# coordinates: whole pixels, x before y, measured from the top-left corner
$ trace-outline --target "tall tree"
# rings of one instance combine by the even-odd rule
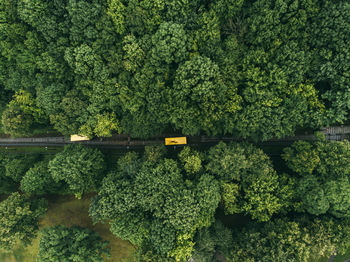
[[[0,248],[7,251],[12,248],[20,241],[25,244],[29,244],[35,235],[39,225],[38,223],[41,216],[44,215],[47,209],[47,202],[43,199],[30,199],[27,197],[16,192],[10,195],[7,199],[3,200],[0,204]]]
[[[162,154],[162,148],[147,148],[143,159],[130,152],[118,161],[118,167],[104,179],[99,193],[90,205],[90,214],[95,221],[104,220],[111,220],[111,230],[116,236],[126,239],[139,246],[145,251],[141,256],[148,256],[148,251],[157,256],[161,257],[166,261],[172,258],[178,261],[183,261],[191,255],[194,246],[193,237],[197,229],[210,226],[214,219],[214,214],[220,200],[219,185],[212,175],[199,173],[192,181],[186,179],[185,172],[175,160],[164,158]]]
[[[232,249],[230,261],[274,261],[278,262],[287,261],[308,261],[316,257],[328,257],[333,254],[337,248],[339,254],[343,254],[349,246],[349,221],[338,220],[325,217],[321,219],[314,219],[306,217],[299,217],[294,220],[285,219],[278,219],[270,221],[263,225],[255,224],[249,224],[241,229],[234,232]]]
[[[306,211],[311,214],[317,215],[324,214],[328,212],[337,217],[349,217],[350,213],[350,195],[349,191],[350,183],[350,144],[347,140],[341,141],[327,141],[322,137],[320,141],[313,142],[299,141],[294,143],[291,147],[285,148],[282,157],[285,160],[288,167],[297,174],[296,179],[297,181],[295,191],[295,208],[300,212]]]
[[[225,212],[231,214],[243,212],[252,216],[252,218],[262,221],[268,221],[272,215],[281,211],[289,206],[292,193],[292,182],[284,175],[278,176],[272,165],[271,161],[267,155],[261,150],[249,144],[240,144],[236,143],[226,144],[221,142],[209,150],[208,159],[207,170],[215,175],[221,182],[221,197]]]
[[[56,182],[63,181],[68,184],[70,190],[75,193],[79,199],[83,193],[95,191],[98,187],[105,167],[104,159],[102,154],[99,150],[86,147],[82,145],[67,145],[62,152],[56,154],[55,158],[50,161],[48,165],[49,170],[53,178]]]
[[[70,228],[60,225],[57,226],[46,228],[41,231],[41,236],[39,244],[39,249],[37,259],[38,262],[58,261],[59,260],[82,262],[104,262],[104,256],[110,257],[110,249],[108,248],[109,242],[104,240],[95,232],[88,229],[75,226]]]

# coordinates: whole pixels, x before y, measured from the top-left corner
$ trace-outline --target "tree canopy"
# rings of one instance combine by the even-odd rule
[[[44,215],[47,209],[47,202],[43,199],[31,199],[16,192],[8,196],[8,198],[0,202],[0,249],[7,251],[12,248],[20,241],[25,244],[29,244],[39,228],[39,218]]]
[[[39,1],[3,0],[0,6],[2,24],[0,35],[1,52],[0,57],[0,106],[3,130],[13,136],[30,135],[35,128],[49,125],[65,135],[78,133],[92,137],[110,136],[114,133],[126,133],[136,137],[149,137],[157,135],[172,128],[186,135],[213,135],[230,134],[260,140],[293,135],[298,128],[317,128],[321,126],[344,122],[349,116],[349,89],[347,73],[349,69],[349,4],[344,1],[284,0],[276,2],[271,0],[243,1],[222,0],[211,3],[204,1],[174,1],[77,0]]]
[[[276,261],[280,262],[285,261],[301,261],[306,262],[319,257],[328,257],[334,253],[336,248],[339,254],[343,254],[349,246],[349,221],[335,220],[327,218],[313,220],[306,217],[300,217],[295,220],[279,219],[268,222],[262,226],[255,224],[249,224],[241,229],[234,232],[232,251],[230,261],[264,261],[268,262]]]
[[[51,262],[61,260],[83,262],[83,261],[90,262],[104,262],[103,254],[109,256],[108,241],[103,241],[101,237],[95,232],[88,229],[75,226],[71,227],[67,227],[60,225],[51,227],[41,230],[41,236],[39,244],[39,250],[37,258],[37,262]]]
[[[292,183],[283,175],[277,175],[269,158],[263,151],[250,144],[242,144],[236,143],[226,144],[221,142],[209,150],[208,157],[208,162],[206,169],[215,175],[221,182],[221,195],[222,203],[226,213],[233,214],[242,212],[251,215],[253,219],[264,221],[268,221],[274,213],[278,213],[290,205],[292,189]]]
[[[194,179],[191,175],[192,180],[188,180],[186,172],[177,161],[163,157],[162,152],[154,148],[147,148],[143,159],[132,153],[128,153],[118,161],[118,167],[114,170],[104,179],[99,193],[92,203],[90,209],[90,214],[94,220],[111,220],[111,231],[117,236],[129,240],[133,243],[142,247],[147,247],[147,251],[151,250],[164,259],[171,258],[182,261],[190,256],[193,249],[193,237],[197,229],[210,226],[214,219],[215,212],[220,200],[219,184],[211,174],[200,173]]]
[[[285,148],[282,156],[289,168],[297,174],[296,181],[295,195],[296,201],[296,209],[300,211],[305,210],[311,214],[316,215],[324,214],[328,212],[337,217],[350,217],[350,211],[350,144],[348,140],[340,141],[332,141],[320,140],[312,143],[304,141],[295,142],[291,147]]]
[[[97,149],[89,148],[78,144],[76,145],[69,145],[65,147],[63,151],[57,154],[48,164],[48,169],[56,183],[63,181],[68,184],[70,190],[79,198],[84,193],[93,191],[98,188],[105,166],[103,154]]]

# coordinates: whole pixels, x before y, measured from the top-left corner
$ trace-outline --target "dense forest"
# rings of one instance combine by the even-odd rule
[[[342,254],[350,250],[350,143],[345,140],[341,142],[330,142],[320,136],[313,142],[299,141],[284,149],[281,155],[272,159],[261,149],[249,143],[220,143],[207,150],[199,150],[185,146],[178,154],[161,146],[146,147],[143,153],[130,151],[116,158],[99,150],[78,145],[67,145],[62,152],[53,155],[17,154],[2,154],[0,164],[1,193],[9,196],[0,203],[0,249],[12,249],[19,241],[28,244],[36,234],[40,217],[46,213],[48,195],[74,194],[78,198],[87,193],[93,193],[89,214],[94,223],[102,222],[110,224],[110,231],[117,237],[129,241],[137,247],[134,259],[141,262],[185,261],[192,257],[197,262],[226,261],[269,261],[273,262],[298,261],[310,262],[321,257],[328,257],[335,252]],[[60,261],[65,258],[69,261],[103,261],[103,255],[109,255],[108,243],[94,232],[78,227],[58,226],[42,229],[37,261]],[[241,217],[244,224],[232,226],[226,219],[233,215]]]
[[[238,142],[219,143],[209,148],[184,146],[173,150],[164,146],[148,146],[137,151],[126,149],[117,153],[73,143],[54,153],[0,151],[0,254],[15,251],[19,244],[30,246],[38,237],[36,262],[72,261],[77,262],[102,262],[111,257],[110,243],[100,234],[88,227],[57,224],[43,227],[41,222],[52,207],[52,198],[70,197],[78,201],[89,195],[89,221],[98,224],[104,223],[109,226],[109,233],[135,247],[131,262],[216,262],[324,262],[333,254],[350,254],[350,141],[331,141],[318,134],[308,141],[287,142],[275,149],[264,147],[261,141],[291,136],[300,131],[314,131],[327,126],[349,123],[350,101],[350,2],[344,0],[24,0],[0,0],[0,135],[17,137],[48,133],[77,134],[93,138],[124,134],[134,138],[147,138],[168,134],[220,136],[229,135]]]
[[[166,131],[176,131],[186,135],[205,134],[209,135],[228,134],[260,140],[291,135],[299,128],[316,128],[346,121],[349,115],[350,101],[350,2],[337,0],[215,0],[53,0],[1,0],[0,5],[0,80],[2,123],[3,131],[14,136],[29,136],[36,129],[50,126],[64,135],[76,133],[92,137],[108,136],[114,133],[125,133],[135,137],[151,137]]]

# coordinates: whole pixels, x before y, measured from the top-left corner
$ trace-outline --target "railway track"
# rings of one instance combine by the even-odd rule
[[[142,148],[148,145],[157,145],[164,144],[165,137],[178,136],[169,134],[146,140],[132,139],[126,135],[115,135],[110,138],[96,139],[87,141],[71,142],[70,139],[63,136],[57,137],[41,137],[19,138],[0,138],[0,147],[24,147],[28,146],[49,147],[58,147],[77,143],[93,147],[110,148],[116,149],[121,148],[125,149],[138,148]],[[232,141],[243,142],[241,141],[254,142],[252,141],[235,137],[223,136],[214,137],[202,136],[198,136],[194,137],[188,137],[188,144],[195,147],[209,146],[213,145],[221,141],[228,142]],[[326,138],[333,141],[338,141],[346,139],[350,140],[350,126],[338,126],[336,127],[324,128],[320,131],[325,134]],[[273,139],[263,142],[255,143],[259,145],[287,145],[299,140],[316,140],[315,136],[312,134],[307,134],[303,135],[299,135],[291,137],[286,137],[282,139]]]

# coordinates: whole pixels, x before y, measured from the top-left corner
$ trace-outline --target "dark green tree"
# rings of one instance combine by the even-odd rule
[[[193,180],[186,180],[186,173],[175,160],[163,158],[163,148],[151,147],[146,149],[143,158],[138,157],[136,153],[129,153],[119,159],[117,168],[104,179],[98,195],[93,200],[90,207],[90,214],[95,222],[102,220],[111,220],[111,230],[116,236],[129,240],[142,248],[141,257],[150,255],[159,256],[166,261],[174,259],[182,261],[191,256],[194,244],[192,239],[197,229],[210,226],[213,222],[215,212],[220,200],[219,184],[212,175],[199,173]]]
[[[349,185],[350,173],[350,145],[348,141],[326,141],[323,137],[322,139],[315,142],[298,141],[294,143],[291,147],[285,148],[282,157],[286,162],[287,166],[299,176],[296,177],[295,200],[295,209],[301,212],[306,211],[311,214],[317,215],[324,214],[328,212],[337,217],[349,217],[350,203]]]
[[[20,241],[25,244],[29,244],[35,235],[39,225],[38,223],[41,216],[44,215],[47,209],[47,202],[43,199],[30,199],[27,197],[16,192],[10,195],[7,199],[3,200],[0,204],[0,248],[7,251],[12,248]]]
[[[289,178],[284,175],[278,176],[272,165],[271,161],[267,155],[261,150],[249,144],[242,144],[236,143],[226,144],[221,142],[209,150],[208,157],[208,162],[206,169],[217,177],[221,182],[221,195],[222,203],[226,213],[232,214],[242,212],[251,215],[253,219],[264,221],[268,221],[272,215],[281,211],[289,206],[292,195],[292,183]]]
[[[109,242],[104,240],[95,232],[88,229],[75,226],[69,228],[61,225],[48,228],[41,230],[41,236],[39,244],[39,249],[37,259],[40,262],[51,262],[61,260],[83,262],[104,262],[104,256],[110,257],[110,252],[108,246]]]
[[[210,228],[205,228],[201,230],[196,234],[195,241],[196,242],[195,249],[193,256],[194,260],[200,262],[213,262],[220,261],[216,257],[217,253],[220,256],[228,257],[233,243],[232,237],[232,233],[230,229],[225,227],[218,219]]]
[[[35,101],[31,94],[27,92],[21,90],[20,92],[16,93],[12,101],[8,105],[8,106],[4,111],[2,115],[2,125],[4,132],[13,136],[28,136],[32,134],[33,130],[36,126],[41,124],[46,123],[46,117],[43,111],[35,105]]]
[[[311,66],[310,74],[313,80],[316,82],[322,98],[328,106],[327,110],[326,121],[327,124],[342,122],[348,118],[350,108],[349,99],[350,93],[349,76],[343,72],[349,72],[350,68],[349,63],[350,59],[349,50],[350,20],[349,16],[350,8],[350,4],[345,1],[327,1],[321,1],[321,8],[308,30],[310,33],[310,45],[312,49],[313,62]]]
[[[25,174],[33,165],[39,159],[39,155],[35,154],[11,154],[1,153],[0,156],[0,165],[3,171],[3,174],[7,177],[11,179],[16,182],[20,182],[23,177]]]
[[[310,259],[321,257],[329,257],[337,249],[340,255],[346,251],[343,249],[349,246],[349,221],[338,220],[325,217],[321,219],[314,219],[306,217],[301,217],[294,220],[282,219],[271,221],[263,225],[255,224],[249,224],[240,230],[236,230],[233,235],[233,243],[230,261],[274,261],[278,262],[287,261],[310,261]]]
[[[53,194],[60,194],[69,192],[67,185],[60,182],[56,183],[48,169],[48,161],[41,161],[37,163],[32,167],[28,170],[22,178],[20,184],[20,188],[23,192],[37,195],[48,194],[46,193]]]
[[[95,191],[98,187],[102,178],[103,171],[105,167],[104,159],[102,154],[99,150],[86,147],[82,145],[67,145],[62,152],[56,154],[55,158],[50,161],[48,165],[49,171],[56,182],[63,181],[68,184],[70,190],[79,198],[80,198],[83,193]]]

